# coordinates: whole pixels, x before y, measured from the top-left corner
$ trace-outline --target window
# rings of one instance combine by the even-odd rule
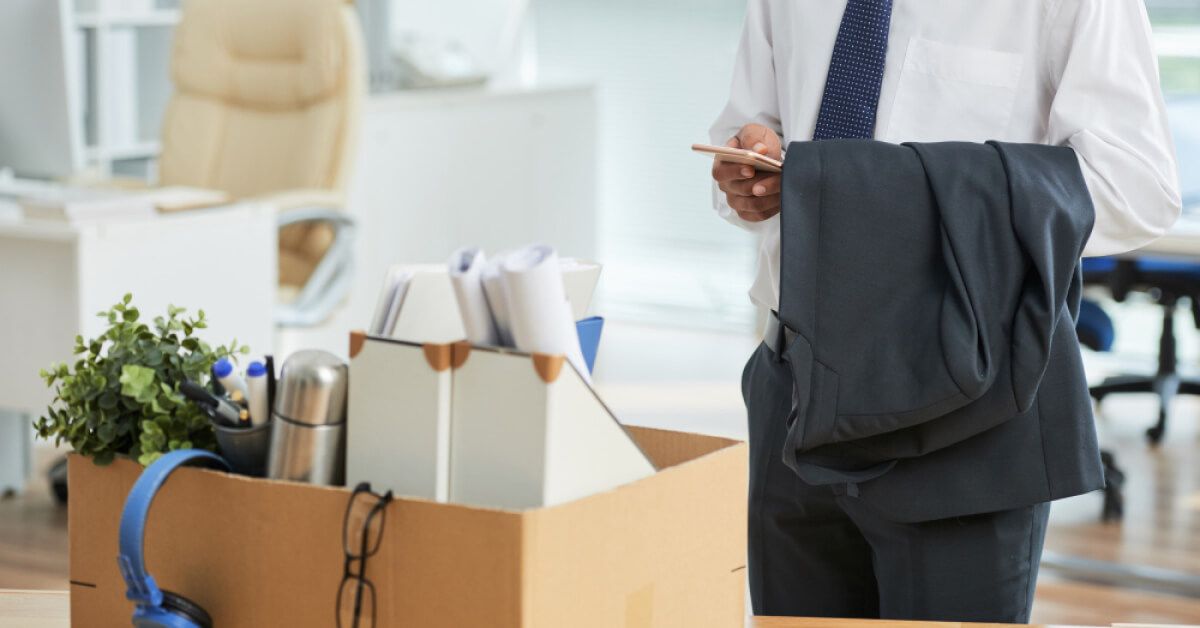
[[[1164,91],[1169,97],[1182,94],[1200,94],[1200,0],[1146,0],[1155,36],[1155,42],[1159,55],[1161,80]]]
[[[726,101],[745,8],[743,2],[718,0],[540,0],[533,2],[538,82],[594,81],[599,92],[600,194],[600,258],[606,264],[600,297],[605,316],[681,326],[753,330],[754,310],[748,298],[757,248],[753,237],[720,219],[712,209],[709,176],[710,160],[689,153],[689,144],[708,141],[708,129]]]

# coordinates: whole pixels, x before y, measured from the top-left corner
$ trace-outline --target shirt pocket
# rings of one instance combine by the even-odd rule
[[[885,137],[889,142],[982,141],[1002,138],[1006,133],[1013,110],[1017,86],[1022,70],[1023,54],[950,44],[914,37],[909,41]]]

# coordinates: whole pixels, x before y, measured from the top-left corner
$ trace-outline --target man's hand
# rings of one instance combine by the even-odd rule
[[[759,172],[750,166],[714,160],[712,175],[718,186],[726,195],[727,202],[740,218],[749,222],[761,222],[780,212],[780,175],[776,173]],[[730,147],[749,149],[775,159],[781,159],[781,140],[775,132],[764,126],[756,124],[746,124],[726,145]]]

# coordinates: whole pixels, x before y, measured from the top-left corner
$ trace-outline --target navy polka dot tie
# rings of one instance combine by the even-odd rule
[[[813,140],[840,138],[858,138],[869,139],[874,136],[876,114],[886,54],[893,0],[848,0],[834,47]]]

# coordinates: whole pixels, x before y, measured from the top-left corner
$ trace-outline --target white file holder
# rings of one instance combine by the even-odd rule
[[[369,480],[378,491],[392,490],[398,495],[417,497],[444,502],[448,499],[449,479],[451,403],[451,344],[422,344],[369,336],[361,332],[352,332],[350,343],[350,371],[348,401],[346,476],[349,484]]]
[[[558,504],[652,475],[656,470],[586,382],[564,357],[472,346],[465,341],[456,299],[445,266],[405,265],[412,275],[393,333],[386,338],[351,332],[347,435],[347,482],[370,481],[377,490],[392,490],[395,494],[488,507],[521,509]],[[600,265],[581,261],[563,269],[564,288],[576,319],[585,318],[600,272]]]
[[[446,266],[442,264],[407,264],[401,265],[413,274],[390,338],[421,343],[450,343],[464,339],[466,335]],[[585,319],[602,267],[594,262],[577,262],[563,269],[564,288],[575,320]]]
[[[472,347],[460,342],[453,348],[450,457],[450,502],[516,510],[557,505],[653,475],[655,468],[587,383],[563,356],[522,353],[505,349]]]

